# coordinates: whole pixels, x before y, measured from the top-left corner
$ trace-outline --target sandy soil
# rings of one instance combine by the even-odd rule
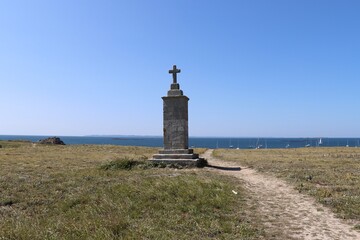
[[[257,207],[265,226],[272,230],[272,232],[281,232],[282,236],[278,238],[273,235],[274,239],[317,239],[321,240],[330,239],[339,239],[343,240],[348,239],[356,239],[360,240],[360,233],[352,229],[352,226],[341,219],[336,218],[332,212],[314,201],[311,197],[301,194],[284,181],[272,176],[257,172],[255,170],[240,166],[236,166],[232,163],[216,159],[212,155],[212,150],[207,150],[202,157],[206,158],[210,165],[225,167],[240,167],[241,171],[234,168],[224,169],[206,168],[213,171],[234,176],[239,179],[243,180],[245,188],[249,191],[251,198],[257,202]]]

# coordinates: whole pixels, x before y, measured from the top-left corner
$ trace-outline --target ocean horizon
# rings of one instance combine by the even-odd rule
[[[311,138],[301,137],[297,138],[267,137],[189,137],[189,147],[194,148],[227,148],[252,149],[261,148],[290,148],[313,147],[360,147],[360,138],[331,138],[327,137],[321,138]],[[68,145],[84,144],[107,145],[137,146],[150,147],[163,147],[163,138],[159,136],[121,135],[89,135],[87,136],[57,136]],[[21,140],[35,142],[53,136],[37,135],[0,135],[0,140]]]

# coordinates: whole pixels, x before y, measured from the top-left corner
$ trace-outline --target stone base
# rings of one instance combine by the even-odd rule
[[[198,158],[196,159],[190,159],[192,160],[186,159],[151,159],[148,161],[155,163],[163,164],[168,165],[179,165],[183,167],[204,167],[207,165],[207,161],[203,158]]]
[[[205,159],[201,158],[200,159],[198,154],[193,153],[193,149],[174,149],[170,150],[161,150],[160,149],[159,154],[154,154],[152,159],[148,160],[156,163],[171,164],[175,164],[183,166],[192,167],[204,167],[207,163]]]
[[[195,153],[193,151],[193,149],[166,149],[168,150],[163,149],[165,150],[161,150],[160,149],[159,154],[191,154]]]

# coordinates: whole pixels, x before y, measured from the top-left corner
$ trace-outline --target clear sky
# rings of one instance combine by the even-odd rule
[[[181,69],[178,80],[183,91],[189,98],[189,136],[268,137],[360,137],[360,1],[356,0],[246,0],[63,0],[0,0],[0,135],[88,135],[93,134],[162,135],[162,96],[166,95],[172,80],[168,72],[174,63]]]

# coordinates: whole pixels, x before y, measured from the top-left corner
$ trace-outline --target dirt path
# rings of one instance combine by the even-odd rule
[[[252,199],[257,201],[260,213],[265,225],[271,229],[277,229],[283,233],[289,239],[317,239],[321,240],[328,239],[339,239],[343,240],[348,239],[360,239],[360,233],[352,229],[352,227],[340,219],[336,218],[333,213],[316,202],[310,197],[301,194],[292,187],[287,184],[286,182],[274,177],[260,173],[252,169],[240,167],[241,171],[233,171],[210,168],[207,168],[211,171],[216,171],[223,174],[231,175],[243,180],[245,183],[245,188],[249,190]],[[212,150],[207,150],[202,156],[208,160],[209,165],[227,167],[234,166],[234,163],[216,159],[212,157]],[[273,239],[278,239],[275,235]]]

